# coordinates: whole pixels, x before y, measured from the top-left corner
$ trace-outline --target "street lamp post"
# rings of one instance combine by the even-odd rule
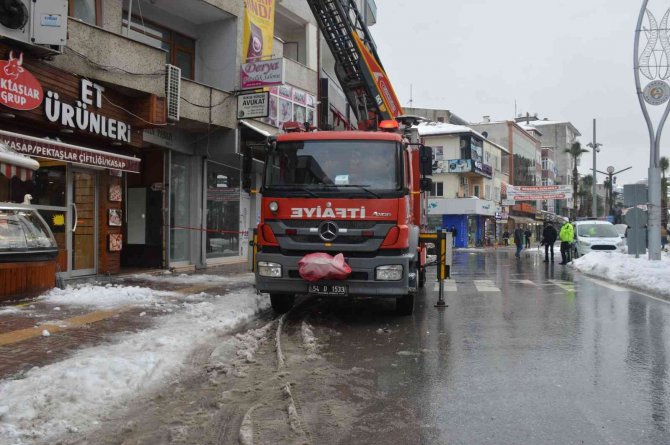
[[[670,103],[666,106],[655,130],[647,105],[658,106],[666,104],[670,99],[670,86],[667,81],[670,77],[670,71],[667,66],[667,55],[670,51],[667,21],[670,9],[665,14],[663,20],[659,23],[652,13],[647,8],[649,0],[643,0],[635,32],[634,51],[634,72],[637,95],[648,129],[650,144],[650,157],[648,173],[648,224],[647,228],[649,260],[661,261],[661,193],[660,144],[662,131],[670,111]],[[648,40],[640,56],[640,38],[643,30]],[[649,83],[643,89],[641,85],[641,75],[648,79]],[[649,29],[642,26],[646,15],[649,23]],[[666,60],[665,64],[661,64],[660,60]]]
[[[597,218],[597,198],[596,161],[596,155],[600,150],[601,144],[597,143],[596,138],[596,119],[593,119],[593,142],[586,145],[591,148],[593,152],[593,175],[592,198],[592,217]]]
[[[601,171],[597,169],[597,172],[608,176],[609,186],[610,187],[608,203],[609,211],[609,215],[612,215],[613,207],[613,177],[618,174],[628,170],[632,168],[632,166],[623,169],[615,172],[615,167],[609,165],[606,172]]]

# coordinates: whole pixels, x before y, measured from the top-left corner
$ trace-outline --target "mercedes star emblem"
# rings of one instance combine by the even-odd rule
[[[321,223],[319,227],[319,235],[321,239],[327,242],[331,242],[337,237],[338,233],[338,225],[331,221],[326,221]]]

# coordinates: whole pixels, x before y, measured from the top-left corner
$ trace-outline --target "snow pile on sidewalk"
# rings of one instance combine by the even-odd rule
[[[574,260],[571,264],[578,270],[586,274],[607,279],[615,283],[626,285],[646,291],[670,297],[670,256],[667,252],[663,254],[661,261],[650,261],[646,255],[636,258],[632,255],[625,254],[620,252],[593,252]]]
[[[41,296],[39,300],[47,303],[67,305],[88,306],[104,309],[108,309],[128,305],[144,306],[159,303],[164,301],[166,297],[172,297],[180,295],[174,292],[154,290],[150,288],[133,286],[111,285],[102,286],[89,284],[68,286],[64,289],[60,289],[56,288]]]
[[[40,368],[33,368],[19,380],[7,380],[0,382],[0,444],[19,444],[37,441],[48,442],[67,433],[80,432],[102,422],[117,409],[122,409],[137,394],[154,389],[187,366],[187,359],[197,348],[238,327],[269,306],[267,295],[259,295],[251,288],[220,296],[214,296],[209,301],[196,303],[184,302],[176,313],[159,318],[157,327],[146,331],[119,336],[116,343],[81,350],[69,359]],[[140,288],[129,288],[124,291],[117,286],[107,289],[141,295],[146,291]]]
[[[128,278],[135,280],[140,280],[152,282],[161,282],[185,284],[221,283],[254,283],[254,274],[250,273],[235,275],[229,275],[225,276],[219,275],[197,274],[175,274],[167,273],[161,275],[139,274],[132,275]]]

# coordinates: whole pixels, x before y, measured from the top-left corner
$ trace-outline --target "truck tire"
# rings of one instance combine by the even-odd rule
[[[271,305],[275,313],[280,314],[286,313],[293,307],[295,298],[294,294],[281,294],[271,293],[270,296],[271,301]]]
[[[414,293],[409,293],[405,295],[396,299],[396,312],[398,315],[405,316],[412,315],[414,306]]]

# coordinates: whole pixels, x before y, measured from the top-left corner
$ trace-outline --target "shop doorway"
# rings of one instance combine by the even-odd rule
[[[95,172],[73,168],[70,171],[70,178],[68,182],[69,208],[69,222],[68,226],[70,259],[69,263],[70,276],[94,275],[97,271],[97,249],[98,231],[97,216],[98,212],[97,193],[97,176]]]

